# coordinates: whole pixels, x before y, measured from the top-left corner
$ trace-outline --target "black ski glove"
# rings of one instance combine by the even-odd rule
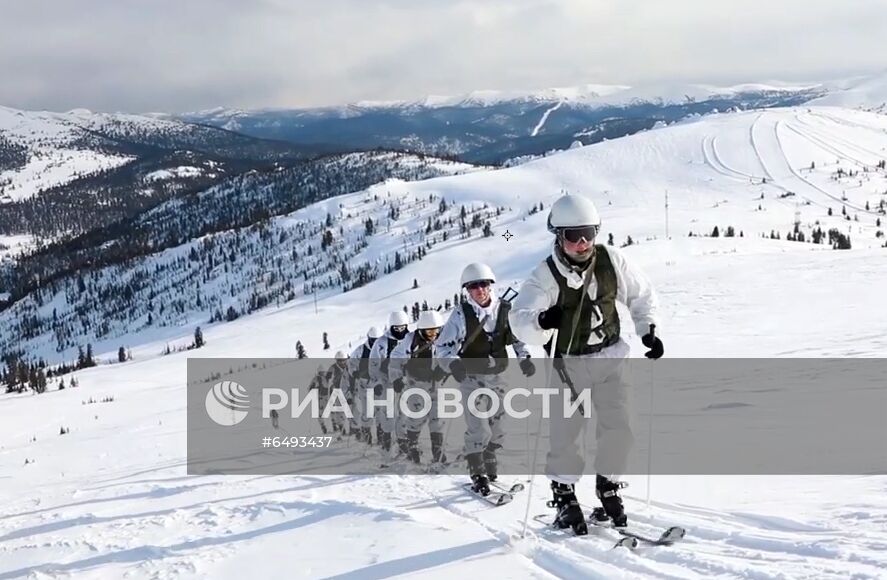
[[[526,377],[532,377],[535,373],[536,369],[534,364],[531,359],[528,357],[521,360],[519,364],[521,370]]]
[[[432,379],[435,383],[439,383],[443,381],[447,376],[447,372],[438,366],[434,370],[432,375]]]
[[[467,376],[467,372],[464,364],[459,358],[450,363],[450,372],[456,381],[460,383],[464,381]]]
[[[559,328],[563,317],[563,309],[557,304],[539,314],[538,321],[540,327],[545,330]]]
[[[402,392],[405,385],[404,381],[402,378],[398,378],[393,381],[392,385],[394,390],[398,394]]]
[[[642,337],[642,344],[651,349],[645,353],[645,356],[650,359],[658,359],[662,357],[664,353],[664,349],[662,341],[657,337],[655,335],[655,324],[651,324],[649,328],[649,332]]]

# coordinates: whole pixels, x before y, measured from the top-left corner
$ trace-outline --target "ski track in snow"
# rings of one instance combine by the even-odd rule
[[[558,103],[544,112],[540,120],[534,128],[531,133],[531,137],[536,137],[545,124],[550,114],[559,109],[563,105],[565,101],[559,101]]]
[[[452,563],[453,557],[515,557],[517,568],[511,571],[528,576],[573,577],[577,574],[598,578],[703,578],[713,576],[770,579],[789,577],[842,578],[849,576],[877,578],[887,564],[887,534],[883,531],[855,538],[842,531],[791,520],[748,514],[685,509],[658,501],[648,516],[639,501],[626,500],[636,522],[660,526],[678,522],[688,528],[688,538],[672,547],[641,547],[634,551],[612,548],[619,536],[611,530],[592,527],[588,537],[578,538],[531,522],[528,537],[519,538],[526,491],[518,494],[510,505],[495,509],[463,492],[457,478],[443,476],[431,479],[412,476],[350,478],[344,477],[315,480],[299,477],[294,485],[260,486],[254,493],[228,493],[214,499],[189,498],[205,486],[225,492],[218,482],[195,483],[167,488],[151,484],[146,495],[137,483],[121,496],[78,502],[87,509],[86,515],[57,519],[0,536],[6,546],[29,537],[27,548],[57,548],[85,553],[85,557],[69,562],[54,562],[0,572],[0,579],[32,575],[85,574],[105,566],[136,564],[136,574],[148,577],[199,576],[225,563],[230,548],[261,542],[301,529],[310,536],[322,526],[340,526],[338,533],[351,541],[348,526],[369,517],[378,527],[385,522],[421,526],[427,523],[474,540],[441,551],[433,549],[414,557],[391,558],[328,577],[335,578],[370,578],[427,571]],[[94,513],[104,502],[126,507],[126,500],[145,495],[155,502],[165,497],[177,497],[176,505],[142,512],[98,516]],[[343,501],[320,497],[324,488],[336,489],[346,485],[352,498],[372,498]],[[542,477],[535,487],[534,506],[537,512],[549,493]],[[282,478],[254,478],[250,482],[283,484]],[[174,539],[182,526],[187,526],[187,536]],[[155,537],[155,542],[142,545],[138,538]],[[62,512],[52,509],[52,517]]]

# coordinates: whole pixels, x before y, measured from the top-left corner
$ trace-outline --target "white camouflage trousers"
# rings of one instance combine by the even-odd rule
[[[398,437],[401,437],[401,429],[403,429],[403,437],[407,436],[405,431],[420,431],[427,421],[430,433],[443,433],[445,421],[439,417],[436,389],[432,383],[419,381],[407,376],[404,391],[401,396],[407,395],[407,389],[416,388],[423,390],[431,396],[431,404],[427,412],[422,413],[422,417],[416,418],[409,417],[403,413],[399,413],[396,429]],[[413,413],[421,412],[426,402],[417,393],[408,398],[407,406]],[[401,404],[398,400],[398,409]]]
[[[505,411],[503,400],[507,386],[500,375],[470,375],[460,384],[466,429],[464,437],[464,455],[483,452],[490,443],[501,445],[505,436],[500,422]],[[493,417],[487,418],[480,418],[476,416],[469,410],[468,399],[472,392],[483,387],[493,390],[499,398],[499,409]],[[475,405],[479,411],[486,411],[490,409],[490,398],[484,394],[477,398]]]
[[[596,473],[614,479],[626,471],[629,454],[634,444],[631,388],[627,377],[623,377],[629,350],[628,344],[621,340],[597,353],[575,357],[565,357],[570,376],[577,391],[590,389],[593,409],[591,415],[596,421],[596,453],[594,463]],[[547,455],[546,475],[553,480],[567,484],[576,483],[581,477],[585,468],[585,460],[581,451],[581,444],[588,421],[578,411],[570,418],[564,418],[560,412],[553,413],[549,421],[550,449]],[[563,395],[559,394],[551,399],[552,409],[563,409]],[[551,385],[561,386],[556,376]]]

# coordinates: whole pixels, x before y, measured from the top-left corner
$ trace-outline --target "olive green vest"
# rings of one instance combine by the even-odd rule
[[[466,362],[466,370],[471,374],[498,374],[504,371],[507,366],[508,356],[506,347],[514,343],[516,339],[512,333],[508,321],[508,316],[511,306],[509,302],[501,300],[498,307],[496,325],[491,335],[484,331],[473,307],[467,302],[463,302],[461,306],[464,316],[466,328],[465,334],[467,339],[460,350],[459,356],[464,359],[478,359]],[[490,367],[489,357],[494,359],[494,365]]]
[[[596,245],[594,263],[592,272],[597,284],[597,292],[594,301],[587,294],[587,289],[585,285],[577,289],[569,287],[565,278],[558,270],[551,255],[545,260],[559,288],[558,304],[563,308],[563,319],[558,330],[557,353],[575,355],[595,353],[617,342],[620,336],[620,322],[616,306],[617,286],[616,273],[605,245]],[[602,319],[593,326],[592,317],[595,311],[599,312]],[[596,344],[587,344],[593,332],[600,341]]]

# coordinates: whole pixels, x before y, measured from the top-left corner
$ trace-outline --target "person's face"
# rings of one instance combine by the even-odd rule
[[[434,342],[439,334],[440,332],[440,328],[433,328],[429,329],[424,329],[420,331],[422,334],[423,338],[429,342]]]
[[[478,305],[485,307],[490,303],[491,299],[492,285],[487,281],[476,281],[466,284],[466,288],[469,295]]]
[[[570,259],[580,262],[588,260],[593,252],[595,238],[598,230],[597,226],[586,226],[588,227],[568,229],[561,232],[560,236],[563,251]]]

